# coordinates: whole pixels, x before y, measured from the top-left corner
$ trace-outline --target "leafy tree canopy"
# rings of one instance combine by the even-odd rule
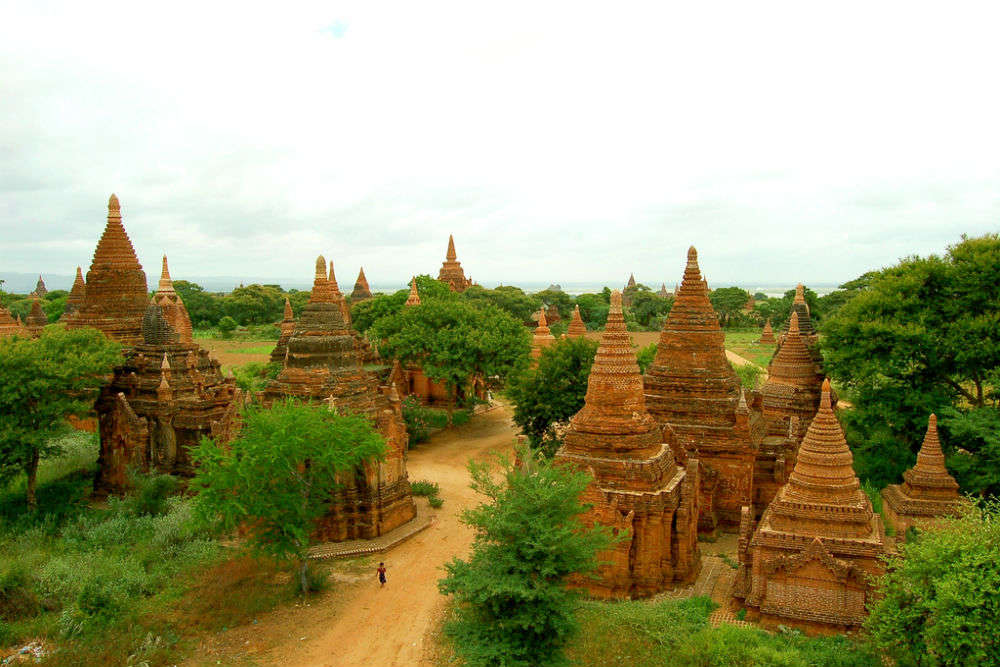
[[[508,312],[514,317],[524,323],[532,322],[531,315],[538,310],[543,300],[536,295],[529,295],[519,288],[510,286],[503,286],[490,290],[474,284],[462,293],[462,298],[475,303],[492,304]]]
[[[563,649],[577,628],[575,613],[579,604],[579,592],[567,588],[567,578],[573,574],[586,574],[597,568],[596,554],[611,545],[610,531],[603,527],[585,527],[578,517],[587,509],[578,498],[591,479],[587,474],[549,463],[526,450],[520,452],[521,464],[501,460],[500,470],[493,470],[488,463],[469,461],[473,489],[487,498],[484,503],[463,513],[462,521],[475,531],[472,553],[467,560],[454,559],[446,565],[447,576],[438,583],[441,593],[453,596],[457,604],[454,617],[444,628],[456,651],[469,667],[541,667],[566,664]]]
[[[308,593],[308,551],[316,521],[328,511],[332,495],[338,487],[338,474],[384,456],[385,443],[368,420],[359,416],[341,416],[320,405],[303,404],[290,399],[266,409],[250,405],[243,414],[243,425],[238,437],[224,447],[205,437],[192,453],[198,472],[190,484],[196,493],[196,511],[204,521],[217,524],[224,530],[231,531],[241,526],[249,528],[253,550],[276,558],[297,562],[302,593]]]
[[[638,290],[632,293],[631,302],[627,309],[627,318],[634,321],[643,327],[658,329],[673,305],[673,297],[664,298],[649,290]]]
[[[709,295],[709,299],[720,320],[721,326],[727,326],[741,314],[750,297],[749,291],[734,286],[714,289]]]
[[[527,437],[532,448],[538,448],[551,457],[560,444],[555,437],[555,427],[566,422],[583,407],[590,372],[598,346],[598,342],[583,338],[561,338],[554,344],[544,348],[535,368],[527,368],[510,383],[507,393],[515,405],[513,420]]]
[[[598,329],[605,325],[610,307],[610,290],[606,294],[602,293],[594,294],[582,294],[577,296],[575,302],[580,308],[581,318],[591,330]]]
[[[983,468],[996,457],[996,439],[988,432],[998,406],[1000,371],[1000,236],[989,235],[950,246],[944,256],[912,257],[865,279],[869,283],[824,323],[822,344],[827,372],[847,387],[855,405],[845,415],[859,473],[880,485],[897,482],[902,471],[914,463],[930,412],[942,414],[945,446],[966,457],[955,470],[965,491],[983,492],[999,481]]]
[[[569,317],[574,309],[574,300],[570,295],[560,290],[555,290],[546,289],[532,295],[541,302],[548,306],[555,304],[559,312],[561,317]]]
[[[39,459],[60,456],[63,452],[55,437],[69,428],[66,417],[86,414],[92,406],[98,389],[105,381],[105,377],[121,359],[120,346],[95,329],[88,328],[68,330],[58,326],[45,328],[38,339],[15,337],[0,339],[0,427],[0,479],[23,471],[27,476],[27,500],[29,507],[36,507],[35,483]]]

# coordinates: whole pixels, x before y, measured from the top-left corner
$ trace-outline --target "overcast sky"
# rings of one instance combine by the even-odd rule
[[[841,282],[910,254],[938,253],[961,236],[1000,230],[1000,51],[998,3],[790,2],[565,3],[403,2],[237,3],[221,9],[215,2],[0,2],[0,270],[71,274],[77,264],[87,268],[104,224],[108,194],[119,194],[129,234],[153,283],[161,254],[168,254],[173,275],[226,275],[255,280],[311,276],[317,253],[335,260],[341,283],[352,282],[361,264],[373,283],[401,282],[414,273],[437,273],[451,232],[467,274],[484,283],[529,281],[622,283],[630,272],[647,285],[680,280],[687,246],[695,244],[710,283]]]

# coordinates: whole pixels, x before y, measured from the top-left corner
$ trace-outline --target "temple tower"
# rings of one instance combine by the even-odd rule
[[[351,300],[352,304],[367,300],[373,298],[370,288],[364,273],[363,267],[361,267],[351,296]]]
[[[64,322],[69,320],[69,318],[73,317],[85,301],[85,293],[86,287],[82,272],[81,267],[76,267],[76,275],[70,293],[67,298],[66,306],[60,320]]]
[[[539,316],[538,325],[534,332],[532,341],[531,358],[537,362],[542,353],[542,349],[554,343],[555,339],[548,327],[544,307],[539,312]]]
[[[104,232],[98,243],[86,281],[85,298],[76,315],[67,322],[69,329],[90,326],[98,329],[127,347],[142,343],[142,322],[148,301],[146,278],[135,252],[122,224],[120,205],[117,197],[113,193],[109,199],[107,222]]]
[[[39,298],[43,298],[47,295],[48,291],[46,286],[40,274],[37,283],[36,281],[36,286],[33,292],[31,292],[29,296],[34,296]]]
[[[30,311],[25,320],[25,325],[28,332],[32,337],[38,337],[48,322],[47,316],[41,306],[38,296],[32,298]]]
[[[448,283],[452,290],[458,292],[462,292],[473,284],[471,280],[466,278],[460,263],[457,260],[457,255],[454,244],[453,236],[449,234],[449,241],[445,260],[439,272],[438,280],[444,282]]]
[[[0,338],[18,335],[23,337],[28,335],[28,333],[19,321],[14,319],[9,310],[0,303]]]
[[[581,317],[578,304],[576,305],[573,312],[569,326],[565,335],[568,338],[584,337],[587,332],[586,326]]]
[[[404,306],[418,306],[421,304],[416,282],[415,277],[411,279],[410,287],[410,291],[407,299]]]
[[[161,275],[156,292],[153,297],[153,301],[161,307],[164,315],[174,331],[178,333],[181,342],[190,344],[193,340],[193,333],[190,318],[185,306],[179,294],[175,290],[168,269],[167,257],[165,254],[162,259]]]
[[[275,363],[283,363],[284,361],[288,342],[294,330],[296,322],[294,318],[292,307],[288,298],[286,296],[285,301],[283,318],[281,322],[277,323],[281,331],[279,339],[271,353],[270,358],[270,362]]]
[[[708,296],[707,285],[700,274],[695,247],[690,247],[684,276],[659,339],[656,356],[644,377],[647,409],[661,425],[671,427],[677,435],[676,457],[683,462],[689,456],[696,456],[701,463],[699,507],[701,514],[699,528],[705,532],[712,532],[720,523],[725,529],[734,531],[739,527],[741,508],[753,502],[754,462],[763,433],[763,422],[759,413],[759,396],[754,394],[741,406],[742,393],[739,380],[726,358],[724,335]]]
[[[882,490],[883,505],[887,519],[892,524],[898,536],[905,538],[909,527],[926,528],[938,518],[960,515],[966,504],[958,493],[958,484],[947,471],[938,433],[936,415],[930,414],[928,426],[915,466],[903,473],[904,483],[892,485]]]
[[[647,597],[672,586],[676,581],[690,582],[696,577],[700,561],[697,539],[697,461],[690,457],[686,467],[678,467],[666,438],[673,437],[646,412],[642,380],[622,313],[621,292],[613,291],[607,323],[589,377],[585,405],[572,419],[555,460],[590,472],[594,479],[582,498],[593,507],[582,520],[608,526],[618,534],[630,536],[598,558],[609,563],[600,568],[598,581],[582,578],[576,583],[596,597],[615,598]]]
[[[796,463],[787,484],[782,487],[763,515],[755,532],[746,507],[741,528],[741,566],[735,586],[735,596],[744,598],[747,606],[768,627],[788,625],[814,633],[835,632],[858,628],[866,616],[866,604],[874,593],[871,578],[880,575],[884,568],[880,559],[886,552],[884,529],[879,516],[875,513],[853,470],[853,458],[832,408],[829,381],[824,381],[819,409],[802,442]]]
[[[761,337],[758,342],[760,344],[775,344],[776,342],[773,331],[770,318],[769,317],[766,321],[762,331]]]

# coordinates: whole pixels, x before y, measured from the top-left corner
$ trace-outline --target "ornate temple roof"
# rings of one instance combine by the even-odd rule
[[[439,272],[438,280],[448,283],[453,291],[462,292],[473,283],[466,277],[460,263],[457,260],[453,236],[449,234],[449,241],[445,259]]]
[[[801,337],[798,322],[798,313],[793,311],[789,324],[789,330],[783,343],[771,361],[768,367],[768,382],[802,386],[820,385],[823,379],[817,368],[812,356]]]
[[[63,314],[60,319],[64,321],[75,314],[85,301],[86,285],[82,273],[81,267],[76,267],[76,275],[74,281],[67,299],[65,308]]]
[[[415,278],[415,277],[411,279],[410,287],[410,291],[407,299],[404,306],[417,306],[421,304],[420,299]]]
[[[167,257],[165,254],[162,258],[161,273],[157,290],[152,300],[161,307],[166,318],[182,342],[189,343],[193,341],[193,331],[188,312],[180,296],[175,290],[169,273]]]
[[[939,499],[943,496],[957,497],[958,484],[947,471],[938,433],[936,414],[930,414],[927,430],[914,467],[904,473],[904,489],[907,495],[917,498],[924,497]]]
[[[169,345],[178,343],[180,338],[178,333],[174,330],[164,313],[163,309],[158,303],[150,303],[147,308],[143,318],[142,325],[143,344],[153,346]]]

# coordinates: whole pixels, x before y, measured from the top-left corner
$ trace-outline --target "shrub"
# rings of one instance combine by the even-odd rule
[[[437,496],[440,490],[438,483],[423,480],[411,482],[411,491],[414,496]]]
[[[431,408],[422,405],[416,397],[410,396],[403,400],[402,411],[410,437],[410,443],[415,444],[426,441],[432,431],[445,428],[448,422],[448,414],[444,411]]]
[[[32,583],[25,564],[20,562],[15,562],[6,570],[0,574],[0,621],[12,621],[32,616],[40,612],[41,606],[32,589]]]
[[[443,506],[443,499],[437,496],[432,496],[428,498],[429,505],[433,508],[437,509]]]
[[[645,373],[647,369],[654,359],[657,352],[657,343],[650,343],[650,344],[640,349],[637,353],[637,362],[641,373]]]
[[[244,391],[252,394],[263,390],[269,381],[275,379],[282,370],[282,363],[249,362],[239,366],[232,367],[232,371],[238,387]]]
[[[746,363],[748,364],[736,365],[733,366],[735,372],[740,379],[742,387],[747,390],[755,390],[761,377],[765,370],[752,363]]]
[[[158,516],[167,512],[167,499],[178,490],[178,479],[172,476],[164,474],[154,475],[133,475],[132,480],[134,490],[131,500],[132,509],[138,515]]]
[[[235,319],[227,315],[221,318],[218,324],[218,328],[222,335],[222,337],[227,339],[231,337],[238,325]]]

